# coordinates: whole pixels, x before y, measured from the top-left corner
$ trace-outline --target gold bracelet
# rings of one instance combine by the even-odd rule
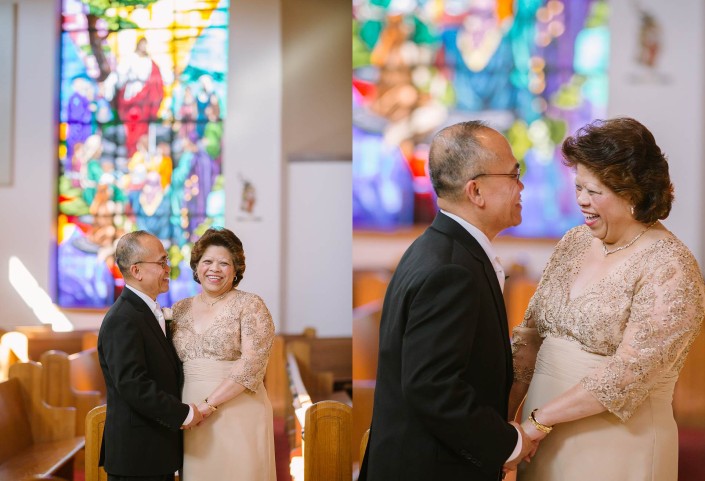
[[[209,403],[208,398],[206,398],[205,397],[204,402],[212,411],[217,411],[218,408],[215,406]]]
[[[535,427],[537,429],[542,432],[547,434],[551,432],[553,428],[553,426],[547,426],[537,421],[535,417],[535,412],[538,411],[538,407],[530,413],[529,418],[531,422]]]

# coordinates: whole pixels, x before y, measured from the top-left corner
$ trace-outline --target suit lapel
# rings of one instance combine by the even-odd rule
[[[141,322],[144,322],[152,336],[162,348],[176,370],[180,371],[180,362],[172,344],[167,338],[161,328],[154,314],[143,300],[129,289],[125,288],[122,293],[136,308],[142,317]]]
[[[494,267],[487,255],[475,238],[459,224],[452,219],[442,213],[438,213],[432,225],[432,227],[451,236],[460,243],[477,259],[482,263],[483,269],[491,290],[500,325],[505,353],[507,369],[508,388],[510,388],[513,378],[513,367],[506,309],[502,292]]]

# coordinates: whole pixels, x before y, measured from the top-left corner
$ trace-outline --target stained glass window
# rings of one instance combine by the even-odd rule
[[[608,31],[606,1],[598,0],[353,0],[353,210],[355,228],[393,229],[400,226],[430,222],[435,214],[435,199],[426,168],[431,135],[446,125],[473,119],[484,119],[507,136],[524,171],[523,223],[504,232],[523,237],[558,237],[584,220],[575,204],[572,173],[560,163],[560,145],[564,137],[595,118],[604,118],[607,102]]]
[[[57,303],[63,307],[110,307],[124,285],[114,258],[115,244],[122,234],[143,228],[163,240],[172,266],[170,291],[158,299],[163,306],[195,293],[196,289],[188,264],[193,243],[207,227],[224,225],[224,197],[222,167],[223,122],[226,113],[229,0],[63,0],[61,43],[58,146],[59,176],[58,194]]]

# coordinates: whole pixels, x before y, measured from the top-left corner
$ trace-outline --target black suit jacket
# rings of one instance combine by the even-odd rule
[[[516,429],[507,423],[508,398],[512,380],[512,362],[505,306],[494,268],[480,245],[464,228],[440,212],[433,223],[409,248],[400,261],[386,292],[380,327],[379,359],[370,436],[360,481],[497,480],[501,474],[501,467],[515,447],[518,436]]]
[[[180,401],[183,376],[181,364],[171,343],[164,335],[153,313],[142,299],[126,287],[120,296],[105,316],[99,332],[98,343],[99,358],[107,389],[107,413],[100,458],[100,463],[109,474],[125,476],[154,476],[172,474],[182,466],[183,448],[182,435],[180,428],[188,413],[190,407]]]

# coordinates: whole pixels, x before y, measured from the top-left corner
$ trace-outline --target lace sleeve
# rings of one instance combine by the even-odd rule
[[[274,325],[270,314],[262,299],[255,295],[251,295],[251,300],[247,301],[243,308],[241,316],[241,356],[235,363],[228,377],[234,381],[241,384],[251,391],[255,391],[263,380],[274,335]]]
[[[680,370],[691,345],[698,333],[703,318],[705,297],[702,277],[694,259],[681,255],[664,262],[654,262],[651,258],[641,281],[637,285],[632,301],[631,311],[620,343],[615,353],[593,372],[581,380],[582,386],[591,393],[611,412],[624,421],[628,420],[660,380],[673,379]]]
[[[511,343],[513,359],[514,381],[528,384],[532,381],[537,354],[543,340],[538,329],[538,319],[544,304],[543,299],[548,279],[556,269],[561,269],[566,251],[570,251],[577,244],[575,239],[579,232],[577,229],[572,229],[559,241],[542,273],[541,278],[536,290],[529,303],[521,324],[513,329]]]
[[[532,298],[522,323],[513,329],[511,344],[513,360],[514,376],[515,382],[530,384],[534,371],[537,354],[543,340],[540,336],[536,327],[534,319],[532,318],[534,298]]]

